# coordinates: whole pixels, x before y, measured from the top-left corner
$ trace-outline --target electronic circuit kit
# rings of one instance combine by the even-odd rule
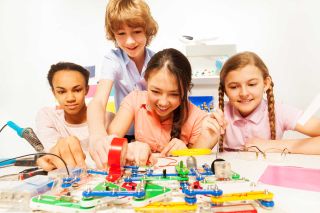
[[[267,209],[272,209],[274,205],[273,198],[273,193],[268,191],[265,186],[254,183],[231,170],[231,164],[224,160],[198,166],[195,157],[184,152],[178,153],[187,156],[186,162],[172,158],[167,159],[174,162],[171,167],[160,167],[156,165],[143,167],[133,165],[127,166],[124,162],[127,140],[122,138],[114,138],[111,144],[111,150],[109,151],[108,162],[109,167],[107,171],[102,171],[93,169],[71,168],[62,168],[54,171],[45,176],[39,175],[23,180],[17,185],[7,189],[0,188],[0,203],[10,205],[22,205],[33,210],[37,210],[61,212],[90,212],[114,210],[128,212],[158,212],[200,212],[257,212],[256,207],[261,207]],[[194,154],[195,150],[189,151]]]

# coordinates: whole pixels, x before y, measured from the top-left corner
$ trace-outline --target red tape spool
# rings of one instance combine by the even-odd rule
[[[126,138],[114,138],[111,142],[111,146],[108,155],[108,162],[109,170],[108,175],[106,178],[107,181],[114,182],[118,180],[122,175],[123,171],[123,167],[125,163],[127,150],[127,146],[128,142]]]

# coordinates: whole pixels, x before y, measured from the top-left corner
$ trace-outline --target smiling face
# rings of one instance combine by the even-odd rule
[[[77,71],[67,70],[60,70],[55,73],[52,80],[52,91],[60,106],[65,112],[66,120],[68,116],[79,115],[83,113],[86,113],[85,96],[89,90],[86,86],[85,78],[81,73]]]
[[[262,72],[255,66],[250,64],[232,71],[231,71],[226,75],[225,80],[225,92],[228,97],[230,102],[239,112],[243,117],[245,117],[252,113],[261,102],[263,97],[263,93],[270,87],[271,80],[270,77],[263,79]]]
[[[173,116],[173,111],[180,106],[181,98],[179,92],[178,83],[176,77],[170,73],[166,66],[165,66],[160,69],[153,71],[150,75],[147,82],[147,88],[148,98],[150,106],[154,112],[158,115],[161,121],[165,120]]]
[[[129,27],[128,25],[124,24],[123,23],[122,27],[115,32],[115,37],[117,44],[121,49],[127,53],[130,58],[134,61],[139,61],[144,59],[144,55],[145,49],[147,43],[147,39],[144,28],[140,27]]]

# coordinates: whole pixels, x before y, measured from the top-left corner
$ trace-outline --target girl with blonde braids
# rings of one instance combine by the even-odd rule
[[[289,130],[293,130],[312,137],[320,136],[320,120],[312,117],[304,126],[297,123],[298,119],[302,115],[302,111],[287,105],[275,102],[272,79],[266,66],[259,56],[252,52],[243,52],[235,55],[228,59],[224,65],[220,74],[219,97],[219,107],[223,112],[223,117],[220,112],[214,112],[215,116],[219,123],[223,122],[227,123],[225,134],[219,138],[220,150],[242,150],[254,146],[258,147],[264,151],[273,152],[281,152],[285,149],[291,153],[320,154],[320,137],[312,139],[288,140],[281,140],[285,131]],[[224,93],[228,97],[229,101],[224,103]],[[317,145],[318,149],[314,148]]]

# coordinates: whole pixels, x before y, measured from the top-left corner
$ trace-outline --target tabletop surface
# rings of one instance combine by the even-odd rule
[[[267,153],[265,159],[262,155],[256,156],[256,153],[234,152],[224,152],[216,156],[215,154],[200,156],[196,156],[198,168],[205,163],[210,164],[218,157],[230,162],[232,171],[239,173],[241,176],[246,178],[255,183],[259,183],[259,179],[268,166],[276,166],[287,167],[287,166],[299,168],[304,168],[317,169],[318,175],[320,171],[320,155],[302,155],[290,154],[282,155],[279,153]],[[274,194],[275,207],[272,211],[258,208],[258,212],[318,212],[320,208],[320,192],[318,191],[304,190],[279,186],[263,184],[266,189]],[[13,173],[20,171],[25,168],[19,167],[7,167],[3,168],[0,168],[0,173],[1,175]],[[164,158],[160,158],[155,166],[167,165],[171,160],[171,158],[168,159]],[[173,157],[177,162],[181,160],[185,161],[187,157]],[[166,167],[168,173],[174,172],[174,166]],[[9,210],[6,208],[0,208],[1,213]],[[0,191],[2,186],[8,183],[2,182],[2,184],[0,179]],[[310,177],[305,177],[306,181]]]

